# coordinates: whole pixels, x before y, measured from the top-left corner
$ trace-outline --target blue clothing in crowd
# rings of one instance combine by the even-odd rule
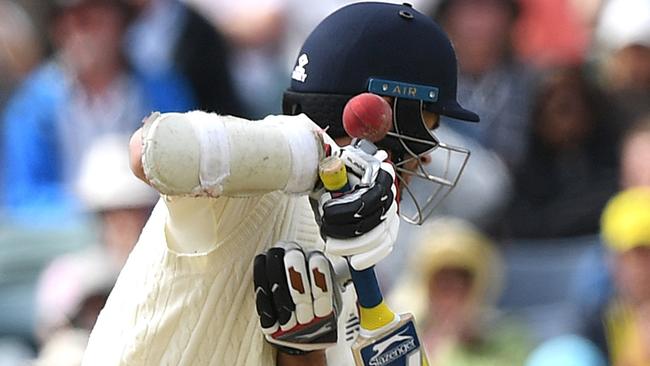
[[[78,205],[73,188],[81,158],[94,139],[105,134],[116,134],[129,135],[139,127],[142,119],[152,111],[186,111],[195,107],[194,98],[186,82],[180,75],[172,73],[149,75],[125,74],[115,80],[100,97],[89,95],[81,88],[59,63],[52,59],[33,72],[17,90],[6,106],[2,133],[3,161],[1,166],[4,171],[0,176],[4,178],[0,209],[4,211],[4,215],[14,218],[59,217],[75,212]]]

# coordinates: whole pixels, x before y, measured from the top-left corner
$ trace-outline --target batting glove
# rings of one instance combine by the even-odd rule
[[[306,352],[328,348],[337,343],[337,312],[340,302],[337,285],[333,280],[333,270],[330,262],[321,251],[314,251],[306,255],[296,243],[281,242],[266,252],[256,256],[254,262],[254,278],[256,305],[261,327],[267,341],[279,349],[290,354],[302,354]]]
[[[353,144],[342,148],[340,152],[340,156],[348,170],[349,191],[336,193],[328,192],[321,195],[320,200],[321,232],[326,241],[326,250],[329,254],[348,257],[352,267],[359,271],[371,267],[387,256],[392,250],[399,227],[399,221],[397,197],[396,175],[394,167],[387,159],[387,154],[382,150],[377,150],[373,144],[363,139]]]

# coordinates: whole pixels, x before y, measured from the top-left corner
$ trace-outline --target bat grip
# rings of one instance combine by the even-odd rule
[[[373,308],[379,305],[383,302],[383,296],[379,287],[374,268],[374,266],[360,271],[355,270],[349,263],[349,270],[350,268],[351,277],[356,289],[359,305],[364,308]]]
[[[399,319],[396,314],[392,311],[384,301],[374,270],[374,266],[368,268],[360,271],[356,270],[348,263],[352,279],[357,295],[359,307],[359,313],[360,325],[362,329],[371,332],[382,328]]]

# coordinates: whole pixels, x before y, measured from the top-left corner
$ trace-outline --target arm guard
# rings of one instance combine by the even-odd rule
[[[261,121],[251,121],[239,118],[198,111],[183,113],[154,113],[147,118],[143,130],[143,164],[145,175],[153,186],[160,192],[167,195],[246,196],[261,194],[277,190],[283,190],[289,193],[306,193],[314,187],[318,178],[318,163],[324,154],[324,132],[305,115],[293,116],[270,116]]]

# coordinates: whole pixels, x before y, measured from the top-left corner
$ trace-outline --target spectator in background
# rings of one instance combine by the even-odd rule
[[[604,317],[607,344],[612,366],[644,366],[650,364],[650,280],[650,209],[650,187],[638,187],[621,191],[609,201],[602,215],[602,237],[611,254],[611,268],[617,293],[611,300]]]
[[[243,117],[254,119],[262,118],[269,114],[280,114],[282,92],[286,86],[286,64],[282,47],[287,23],[287,0],[187,0],[187,3],[195,8],[207,18],[225,37],[232,50],[229,67],[234,80],[233,87],[229,92],[242,100],[246,112]]]
[[[0,0],[0,114],[3,111],[6,103],[15,88],[38,63],[42,56],[43,48],[32,20],[22,8],[13,2],[6,0]],[[3,188],[3,172],[0,168],[0,192]],[[0,162],[2,160],[3,150],[2,139],[0,138]],[[3,122],[0,118],[0,137],[3,129]]]
[[[545,341],[534,349],[526,360],[525,366],[606,366],[607,364],[597,347],[588,340],[576,335],[562,335]]]
[[[140,121],[132,116],[144,116],[152,110],[170,111],[187,109],[192,105],[190,95],[176,83],[163,77],[154,80],[148,77],[131,72],[122,52],[123,35],[132,14],[132,8],[121,0],[56,0],[52,23],[53,40],[55,47],[55,55],[28,77],[9,102],[4,117],[4,183],[3,202],[9,216],[20,219],[28,219],[30,223],[48,220],[62,219],[75,208],[77,203],[70,193],[70,184],[77,179],[80,159],[95,139],[109,133],[130,133],[138,127]]]
[[[531,133],[528,137],[529,147],[521,168],[515,172],[515,191],[504,229],[506,236],[529,239],[554,238],[594,234],[598,233],[600,213],[607,200],[617,189],[617,142],[612,136],[612,112],[600,90],[586,78],[580,67],[569,67],[550,72],[542,81],[533,109]]]
[[[0,0],[0,112],[3,108],[12,91],[18,84],[38,63],[42,56],[43,50],[43,46],[39,38],[34,24],[25,11],[19,6],[13,2],[6,0]]]
[[[190,7],[176,0],[128,0],[136,7],[138,15],[127,33],[126,51],[129,60],[140,73],[147,74],[165,73],[172,74],[177,73],[188,82],[196,99],[196,109],[244,117],[247,113],[235,90],[229,66],[231,55],[230,46],[222,34],[200,14]]]
[[[596,28],[595,56],[600,60],[603,82],[609,95],[617,104],[619,108],[617,124],[623,132],[635,121],[640,117],[649,112],[648,102],[650,98],[650,2],[646,0],[610,0],[603,7],[599,21]]]
[[[521,59],[539,69],[546,69],[564,65],[584,63],[589,49],[595,21],[602,2],[607,0],[517,0],[521,8],[521,14],[515,27],[514,45],[517,53]]]
[[[605,331],[602,322],[602,315],[613,292],[612,277],[607,269],[608,254],[602,243],[598,241],[598,246],[588,251],[577,265],[572,292],[573,301],[578,307],[578,312],[582,317],[581,332],[588,337],[607,356],[607,343]],[[638,121],[627,131],[622,140],[620,151],[620,177],[619,184],[622,189],[628,189],[636,187],[650,187],[650,114]]]
[[[527,147],[525,137],[529,130],[530,103],[534,76],[528,67],[515,59],[512,50],[512,39],[514,26],[520,9],[516,0],[443,0],[439,5],[436,16],[454,44],[459,64],[458,95],[459,102],[469,106],[481,116],[481,124],[469,126],[452,126],[459,132],[475,139],[485,147],[496,152],[511,169],[519,166]]]
[[[500,256],[491,241],[465,221],[449,218],[441,218],[424,225],[422,235],[416,241],[409,264],[388,299],[389,303],[400,311],[412,311],[416,317],[421,341],[425,348],[432,366],[481,365],[522,365],[528,349],[527,334],[516,322],[501,315],[494,306],[501,289],[503,267]]]
[[[100,311],[104,304],[121,268],[134,245],[153,207],[159,196],[154,190],[133,176],[129,168],[127,135],[107,135],[97,140],[90,148],[82,163],[80,177],[76,185],[77,192],[89,213],[97,216],[99,227],[99,243],[92,244],[82,251],[66,254],[53,260],[41,275],[37,295],[37,334],[43,345],[37,365],[47,366],[51,365],[64,366],[79,365],[90,332]],[[70,357],[68,363],[64,362],[65,358]]]
[[[642,186],[650,187],[650,113],[637,121],[627,132],[623,138],[621,150],[621,173],[620,183],[623,188]]]

